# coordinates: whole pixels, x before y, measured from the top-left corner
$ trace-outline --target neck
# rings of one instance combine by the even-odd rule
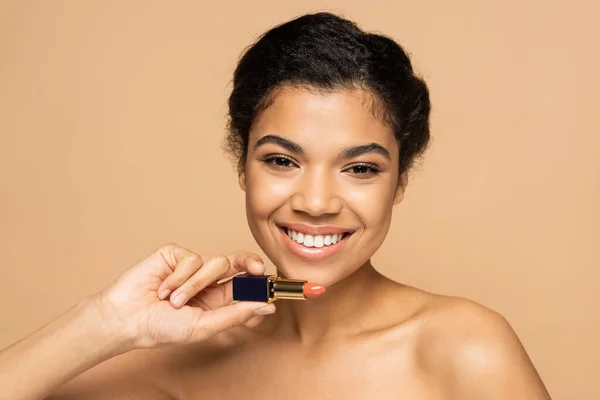
[[[304,301],[286,300],[277,302],[277,313],[264,322],[264,328],[280,336],[297,339],[304,344],[308,344],[320,341],[325,337],[337,337],[359,333],[369,329],[368,319],[370,307],[378,297],[378,290],[387,282],[387,278],[378,273],[369,261],[351,275],[327,289],[324,295]]]

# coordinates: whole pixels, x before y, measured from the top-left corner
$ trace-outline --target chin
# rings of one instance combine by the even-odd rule
[[[333,264],[329,265],[322,265],[320,262],[319,265],[302,263],[302,264],[289,261],[276,264],[278,274],[289,279],[295,279],[304,280],[322,285],[326,287],[330,287],[345,279],[347,277],[356,271],[361,266],[358,266],[352,270],[348,270],[349,265],[342,266]]]
[[[298,259],[297,257],[288,255],[285,257],[278,257],[274,262],[275,267],[280,275],[290,279],[298,279],[320,284],[328,287],[342,280],[361,267],[357,264],[345,262],[336,256],[337,260],[318,260],[320,261]]]

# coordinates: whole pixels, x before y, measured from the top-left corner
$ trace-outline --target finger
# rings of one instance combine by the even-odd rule
[[[161,300],[166,298],[176,289],[180,286],[196,272],[201,267],[204,262],[204,258],[189,250],[178,245],[170,244],[158,249],[157,254],[174,272],[168,276],[160,285],[157,291],[158,296]],[[219,275],[215,280],[221,280],[229,278],[241,272],[248,272],[254,275],[262,275],[265,271],[265,267],[261,257],[255,254],[243,251],[238,251],[227,257],[229,261],[228,268]],[[193,262],[197,256],[200,260],[200,262],[195,270],[193,264],[186,264],[186,268],[182,268],[181,265],[189,257]]]
[[[192,306],[201,307],[202,309],[209,310],[220,308],[228,305],[233,302],[232,284],[232,280],[221,283],[214,283],[208,286],[200,293],[190,299],[186,304]]]
[[[223,274],[219,279],[224,279],[229,278],[241,272],[247,272],[253,275],[263,275],[266,269],[263,261],[260,256],[253,253],[242,251],[237,251],[227,257],[230,262],[230,269]]]
[[[245,323],[244,324],[245,327],[252,329],[258,327],[264,320],[266,316],[267,315],[257,315],[253,317]]]
[[[197,341],[204,340],[220,332],[239,326],[248,322],[254,317],[258,315],[268,315],[275,312],[275,305],[271,304],[265,305],[264,303],[246,302],[238,302],[218,309],[202,312],[195,324],[192,335],[192,340]]]
[[[176,267],[179,262],[187,256],[194,253],[188,249],[172,243],[164,245],[154,250],[143,259],[138,262],[130,269],[128,271],[150,270],[158,273],[158,277],[161,279],[165,279]]]
[[[185,258],[192,255],[197,254],[190,250],[181,246],[171,243],[161,247],[156,251],[157,255],[161,257],[164,262],[174,271],[179,263]]]
[[[195,272],[177,288],[173,292],[171,296],[171,302],[174,307],[178,308],[182,306],[191,298],[216,281],[222,276],[224,272],[230,270],[230,262],[228,258],[224,256],[218,256],[204,262],[201,268],[197,268]],[[174,274],[178,271],[176,270],[173,274]]]
[[[203,265],[203,261],[202,257],[194,253],[191,253],[185,257],[175,266],[174,270],[160,285],[157,291],[158,295],[161,300],[167,298],[172,292],[178,288],[194,275]]]

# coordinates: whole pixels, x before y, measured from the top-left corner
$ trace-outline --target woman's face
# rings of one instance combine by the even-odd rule
[[[247,219],[254,238],[282,275],[289,278],[302,279],[330,286],[350,275],[368,261],[383,241],[388,231],[393,205],[402,199],[406,179],[398,177],[398,146],[392,131],[373,116],[372,98],[367,92],[343,90],[326,93],[287,87],[278,91],[272,104],[260,114],[250,134],[244,173],[240,173],[240,185],[246,193]]]

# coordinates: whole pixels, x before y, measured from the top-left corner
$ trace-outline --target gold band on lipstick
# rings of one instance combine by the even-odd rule
[[[307,298],[304,293],[304,285],[307,281],[282,278],[276,275],[268,276],[268,285],[267,283],[269,302],[270,302],[280,299],[301,300],[305,300]]]

